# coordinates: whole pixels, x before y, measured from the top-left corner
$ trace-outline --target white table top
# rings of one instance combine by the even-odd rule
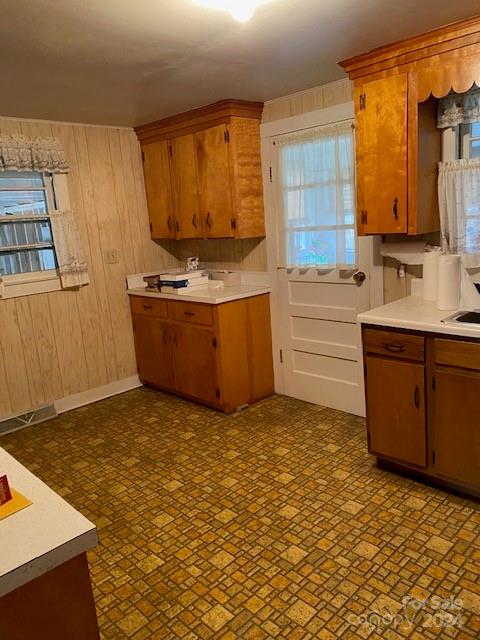
[[[7,474],[10,486],[32,501],[32,505],[0,521],[0,597],[14,590],[95,546],[98,542],[96,527],[88,520],[4,450],[0,447],[0,471]]]
[[[211,304],[219,304],[259,295],[270,293],[270,288],[263,286],[241,285],[229,286],[217,289],[208,288],[195,290],[192,294],[184,295],[162,293],[142,288],[127,289],[127,294],[132,295],[189,302],[197,302]]]
[[[461,323],[453,324],[446,324],[441,321],[452,315],[456,311],[442,311],[438,309],[435,302],[426,302],[419,296],[409,296],[388,304],[381,306],[358,315],[358,321],[363,324],[367,324],[415,330],[463,337],[480,338],[480,327]]]

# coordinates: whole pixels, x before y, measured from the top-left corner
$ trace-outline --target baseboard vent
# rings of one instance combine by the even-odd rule
[[[54,405],[42,407],[16,416],[10,417],[0,422],[0,436],[42,422],[52,419],[58,415]]]

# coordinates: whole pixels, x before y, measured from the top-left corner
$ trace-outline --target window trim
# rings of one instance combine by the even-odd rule
[[[61,290],[61,283],[57,268],[51,270],[1,276],[0,278],[4,286],[3,292],[0,296],[0,300]],[[66,210],[70,209],[70,203],[67,178],[67,174],[48,174],[45,184],[47,203],[50,212],[56,209],[61,210]]]

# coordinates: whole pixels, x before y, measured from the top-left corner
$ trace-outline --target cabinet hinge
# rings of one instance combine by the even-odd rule
[[[366,94],[364,93],[359,96],[359,106],[360,110],[365,110],[366,108]]]
[[[152,222],[149,222],[149,226],[151,234],[153,231],[153,227]]]
[[[142,151],[142,162],[145,162],[145,153],[146,152]]]
[[[216,388],[215,394],[217,398],[220,398],[220,388]]]
[[[273,181],[272,171],[272,167],[269,167],[269,180],[271,184]]]
[[[229,143],[230,141],[230,137],[228,129],[227,128],[224,132],[224,139],[225,143]]]
[[[284,350],[280,349],[279,354],[280,359],[280,363],[284,364],[283,363],[284,361],[283,358],[283,351]]]
[[[436,387],[436,380],[434,376],[432,379],[432,390],[435,391]]]
[[[217,348],[217,339],[215,336],[212,340],[212,344],[214,348]]]
[[[436,451],[432,451],[432,464],[435,464],[436,457],[435,452]]]
[[[237,219],[233,218],[231,220],[231,226],[232,230],[236,230],[237,224],[236,225],[236,220]]]

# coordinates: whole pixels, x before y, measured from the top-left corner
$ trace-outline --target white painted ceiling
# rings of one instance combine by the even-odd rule
[[[272,0],[259,8],[251,21],[244,24],[234,21],[229,14],[196,6],[193,0],[0,0],[0,115],[105,124],[136,125],[225,98],[238,98],[264,101],[344,77],[336,61],[480,12],[478,0],[294,0]]]

